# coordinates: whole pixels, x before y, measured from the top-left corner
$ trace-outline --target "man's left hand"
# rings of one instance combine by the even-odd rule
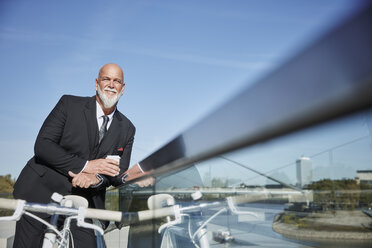
[[[94,185],[99,183],[99,179],[93,174],[85,173],[83,172],[78,174],[74,174],[74,173],[70,171],[68,172],[72,179],[72,185],[73,187],[88,188],[92,185]]]
[[[140,187],[144,187],[153,186],[155,182],[155,178],[153,177],[149,177],[144,179],[143,179],[136,182],[134,183],[136,184]]]
[[[137,164],[129,168],[126,172],[122,173],[127,175],[125,179],[126,181],[130,181],[143,176],[151,172],[152,172],[152,170],[144,172],[145,171],[142,171],[139,164]],[[147,177],[147,178],[137,181],[133,184],[137,184],[140,187],[144,187],[153,186],[155,182],[155,181],[154,177]]]

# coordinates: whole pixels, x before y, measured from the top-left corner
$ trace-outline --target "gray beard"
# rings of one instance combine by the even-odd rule
[[[116,93],[116,95],[112,97],[111,98],[106,95],[103,91],[101,91],[99,84],[97,88],[98,95],[104,106],[104,107],[108,109],[111,108],[116,105],[119,100],[121,96],[121,94],[120,93]]]

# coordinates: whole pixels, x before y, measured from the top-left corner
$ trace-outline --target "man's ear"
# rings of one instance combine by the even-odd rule
[[[95,89],[97,92],[98,88],[98,79],[96,77],[95,82]]]
[[[124,82],[122,89],[121,90],[121,94],[120,92],[121,96],[124,94],[125,88],[125,84]]]

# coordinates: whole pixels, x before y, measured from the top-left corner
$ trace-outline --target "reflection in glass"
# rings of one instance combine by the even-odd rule
[[[197,238],[196,232],[202,227],[208,237],[208,245],[215,247],[318,247],[326,246],[359,247],[368,247],[372,240],[372,171],[371,112],[365,112],[344,119],[314,127],[200,162],[182,171],[158,177],[153,189],[135,189],[131,194],[136,200],[137,210],[139,205],[138,199],[145,199],[154,194],[167,194],[172,196],[181,209],[218,202],[218,204],[200,208],[195,212],[188,213],[182,217],[182,221],[171,227],[164,228],[163,236],[158,234],[156,244],[160,246],[163,239],[179,247],[189,247],[200,246],[201,239]],[[170,217],[152,224],[156,232],[161,225],[174,220]],[[201,192],[200,199],[193,198],[195,192]]]

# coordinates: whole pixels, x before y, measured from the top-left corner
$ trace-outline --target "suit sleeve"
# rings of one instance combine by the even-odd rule
[[[68,176],[68,171],[71,171],[75,173],[79,173],[84,166],[86,160],[78,157],[77,155],[67,152],[64,148],[59,145],[59,143],[63,134],[67,116],[67,112],[68,96],[63,96],[59,101],[55,107],[45,120],[36,140],[34,149],[35,153],[35,157],[43,163],[51,167],[65,175]]]

